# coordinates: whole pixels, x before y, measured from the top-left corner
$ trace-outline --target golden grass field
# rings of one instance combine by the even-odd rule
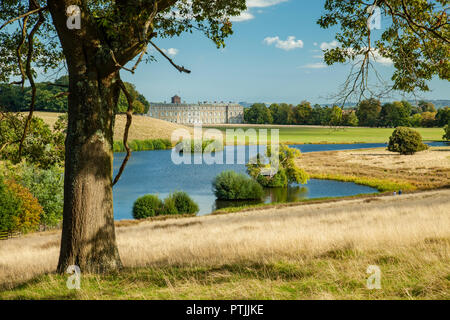
[[[180,128],[186,129],[193,134],[193,128],[191,128],[173,123],[165,121],[144,116],[134,115],[129,134],[129,141],[134,140],[159,139],[170,139],[173,131]],[[126,115],[117,115],[114,131],[114,141],[122,141],[123,138],[123,134],[126,122]],[[54,124],[62,113],[42,112],[35,112],[34,116],[41,118],[52,128]]]
[[[0,242],[0,298],[48,298],[107,299],[111,298],[142,299],[358,299],[366,298],[413,299],[450,298],[450,189],[420,193],[348,200],[332,203],[311,204],[256,210],[238,213],[160,221],[149,221],[117,228],[119,250],[126,269],[120,274],[109,276],[84,275],[81,291],[73,292],[65,287],[66,277],[54,275],[59,251],[59,232],[31,234],[22,238]],[[366,288],[366,270],[369,265],[379,265],[382,271],[382,290],[371,291]]]
[[[450,147],[433,147],[428,150],[409,156],[405,156],[390,152],[382,148],[341,151],[319,152],[307,153],[303,154],[297,161],[297,165],[305,169],[314,178],[330,178],[339,180],[348,177],[356,177],[369,180],[378,179],[381,181],[411,184],[413,189],[429,189],[446,187],[450,187]]]

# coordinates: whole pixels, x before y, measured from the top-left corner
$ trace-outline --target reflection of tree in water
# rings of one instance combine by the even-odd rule
[[[307,198],[308,196],[308,188],[301,186],[290,186],[286,188],[265,188],[265,194],[264,203],[276,203],[297,202]],[[259,204],[264,201],[252,201],[246,200],[234,201],[216,200],[212,208],[212,211],[230,207],[239,207],[243,206]]]
[[[292,202],[296,202],[301,200],[307,198],[308,194],[308,188],[301,186],[290,186],[287,188],[269,188],[265,189],[266,193],[265,203],[277,203]]]

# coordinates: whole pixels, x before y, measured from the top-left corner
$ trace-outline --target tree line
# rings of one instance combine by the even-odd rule
[[[62,76],[54,82],[44,82],[36,83],[35,111],[60,112],[67,112],[68,108],[68,101],[67,96],[69,80],[67,76]],[[15,85],[0,83],[0,106],[4,111],[17,112],[26,111],[29,109],[31,96],[31,87],[22,87]],[[133,84],[124,81],[125,86],[133,99],[133,109],[135,114],[144,114],[148,112],[150,105],[144,96],[139,92]],[[125,113],[128,108],[128,102],[122,91],[118,101],[116,113]]]
[[[323,107],[317,104],[312,107],[309,101],[304,101],[296,106],[284,103],[279,104],[275,103],[268,107],[262,103],[256,103],[244,110],[244,119],[246,123],[253,124],[305,125],[340,126],[388,127],[408,126],[413,127],[442,127],[449,123],[450,119],[450,108],[446,107],[436,110],[435,106],[431,102],[421,101],[415,106],[407,101],[396,101],[383,104],[378,100],[374,99],[362,100],[355,108],[343,109],[337,106],[330,107],[328,106]]]

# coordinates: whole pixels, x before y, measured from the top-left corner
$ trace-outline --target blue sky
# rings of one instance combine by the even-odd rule
[[[324,0],[250,0],[246,2],[250,8],[234,25],[234,35],[227,39],[225,49],[217,49],[211,41],[199,33],[185,34],[178,38],[168,39],[156,39],[155,43],[169,53],[176,63],[192,70],[192,74],[181,74],[156,52],[152,52],[159,61],[146,64],[141,64],[134,75],[123,71],[122,76],[124,80],[134,83],[149,101],[168,101],[172,95],[179,94],[186,102],[209,101],[285,102],[296,104],[306,99],[314,103],[333,103],[328,97],[337,92],[349,71],[347,66],[340,65],[324,67],[320,49],[333,44],[335,29],[323,30],[315,23],[323,12]],[[450,99],[448,82],[436,79],[429,84],[433,91],[421,95],[429,99]],[[394,69],[385,60],[377,64],[377,68],[388,80]]]

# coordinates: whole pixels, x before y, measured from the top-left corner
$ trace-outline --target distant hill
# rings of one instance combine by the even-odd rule
[[[174,130],[182,128],[187,130],[193,135],[193,128],[145,116],[134,115],[132,125],[129,134],[129,141],[133,140],[158,139],[171,139],[171,135]],[[123,137],[123,134],[126,122],[126,115],[117,115],[114,130],[114,141],[121,141]],[[52,128],[57,119],[63,113],[45,112],[35,112],[34,116],[41,118]]]

